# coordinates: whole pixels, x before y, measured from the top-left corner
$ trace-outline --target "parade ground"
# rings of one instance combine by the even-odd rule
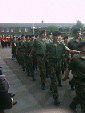
[[[41,90],[41,84],[39,71],[38,68],[35,72],[36,81],[32,81],[32,78],[27,76],[26,71],[23,71],[21,65],[20,67],[16,60],[17,59],[12,60],[11,55],[11,49],[10,47],[4,48],[3,49],[0,45],[0,66],[4,67],[2,69],[2,70],[6,77],[9,82],[10,86],[9,92],[14,93],[16,94],[14,98],[14,101],[17,101],[17,103],[13,108],[9,110],[5,110],[5,113],[81,113],[80,106],[81,105],[77,105],[77,112],[73,111],[69,108],[69,104],[71,103],[72,99],[75,95],[75,91],[74,91],[70,89],[69,80],[71,80],[72,76],[71,73],[69,76],[70,78],[66,80],[68,81],[62,82],[62,85],[64,86],[60,87],[58,86],[59,95],[60,105],[54,105],[54,101],[53,99],[52,92],[50,90],[50,78],[47,78],[46,81],[46,88],[45,90]]]

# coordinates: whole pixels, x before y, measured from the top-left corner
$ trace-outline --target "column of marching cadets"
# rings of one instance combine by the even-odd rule
[[[71,84],[71,89],[76,91],[76,95],[73,99],[71,104],[68,106],[72,109],[76,109],[76,105],[79,104],[81,105],[81,109],[82,113],[85,113],[85,52],[84,47],[85,49],[85,44],[84,40],[80,37],[81,35],[81,30],[80,28],[76,28],[73,30],[74,38],[69,41],[68,40],[68,36],[63,37],[63,40],[61,37],[61,32],[57,31],[52,32],[54,33],[48,32],[44,29],[41,31],[39,35],[25,35],[27,36],[22,35],[21,38],[19,38],[14,35],[12,39],[11,38],[12,54],[12,61],[16,56],[16,58],[18,62],[20,66],[21,64],[23,71],[27,71],[27,76],[31,76],[33,81],[37,80],[36,79],[35,74],[35,70],[37,70],[37,67],[40,71],[41,83],[41,89],[44,90],[45,90],[46,78],[49,78],[49,76],[51,81],[50,88],[50,89],[53,93],[54,104],[60,104],[60,102],[58,98],[59,97],[57,85],[58,86],[62,87],[61,81],[66,81],[64,80],[69,79],[69,75],[70,69],[73,76],[73,77],[71,81],[69,81],[70,86]],[[61,74],[64,74],[65,72],[65,77],[61,78]]]

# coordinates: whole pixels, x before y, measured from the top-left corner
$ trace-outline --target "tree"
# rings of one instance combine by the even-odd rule
[[[81,22],[81,21],[78,20],[76,24],[71,28],[71,32],[73,32],[73,29],[77,27],[82,29],[80,30],[83,31],[84,26]]]
[[[52,32],[56,30],[58,30],[57,26],[53,25],[50,25],[46,27],[46,30],[50,32]]]

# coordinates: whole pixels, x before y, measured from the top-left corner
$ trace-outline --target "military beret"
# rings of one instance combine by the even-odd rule
[[[47,34],[48,37],[48,35],[52,35],[51,31],[50,33],[49,31]]]
[[[73,33],[77,33],[77,31],[81,31],[81,28],[75,28],[73,31]]]
[[[40,35],[36,34],[35,37],[39,36]]]
[[[68,40],[68,36],[64,36],[63,38],[65,41],[66,37]]]
[[[44,28],[40,33],[40,35],[46,32],[46,30]]]
[[[53,36],[57,36],[61,35],[61,32],[59,31],[54,31],[53,34]]]
[[[18,40],[21,40],[21,38],[18,38]]]
[[[29,36],[30,35],[26,35],[25,38],[28,38]]]
[[[84,45],[85,47],[85,41],[81,41],[83,42],[79,42],[77,46],[79,48],[83,47]]]
[[[25,36],[26,35],[21,35],[21,37]]]

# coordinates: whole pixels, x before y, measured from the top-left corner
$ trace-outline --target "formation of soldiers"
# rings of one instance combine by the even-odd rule
[[[52,32],[54,33],[48,32],[46,35],[46,31],[44,28],[40,33],[40,34],[35,36],[33,35],[25,35],[27,36],[22,35],[21,38],[16,38],[15,34],[11,40],[12,52],[12,61],[15,56],[20,66],[21,65],[22,67],[24,72],[26,69],[27,75],[27,76],[31,76],[34,82],[36,80],[35,75],[35,69],[39,68],[40,72],[41,82],[41,89],[44,90],[45,90],[45,88],[46,78],[50,77],[51,80],[50,89],[53,93],[53,97],[54,101],[56,104],[60,104],[60,102],[58,98],[59,96],[57,86],[58,84],[61,88],[62,87],[61,80],[65,81],[68,77],[69,79],[69,71],[72,70],[73,78],[69,83],[71,85],[71,89],[75,90],[74,89],[74,85],[76,89],[76,97],[74,98],[73,99],[72,103],[69,105],[71,109],[76,109],[76,105],[80,103],[82,113],[85,113],[85,52],[84,52],[85,50],[82,50],[83,46],[85,49],[85,43],[81,37],[80,39],[81,34],[81,30],[80,28],[76,28],[73,30],[74,38],[69,41],[68,40],[68,36],[66,36],[63,38],[63,42],[62,43],[61,32],[57,31]],[[65,70],[65,77],[61,78],[61,71],[63,75]],[[73,54],[77,54],[76,61],[78,61],[79,62],[75,62],[75,55]],[[79,59],[83,58],[83,62]],[[79,55],[83,56],[84,57],[79,57]],[[79,65],[82,66],[78,67]],[[78,73],[78,78],[77,76]],[[79,52],[78,50],[79,48]],[[82,67],[82,70],[81,69],[81,68]],[[76,68],[76,72],[75,70]],[[79,81],[80,80],[82,81]]]

